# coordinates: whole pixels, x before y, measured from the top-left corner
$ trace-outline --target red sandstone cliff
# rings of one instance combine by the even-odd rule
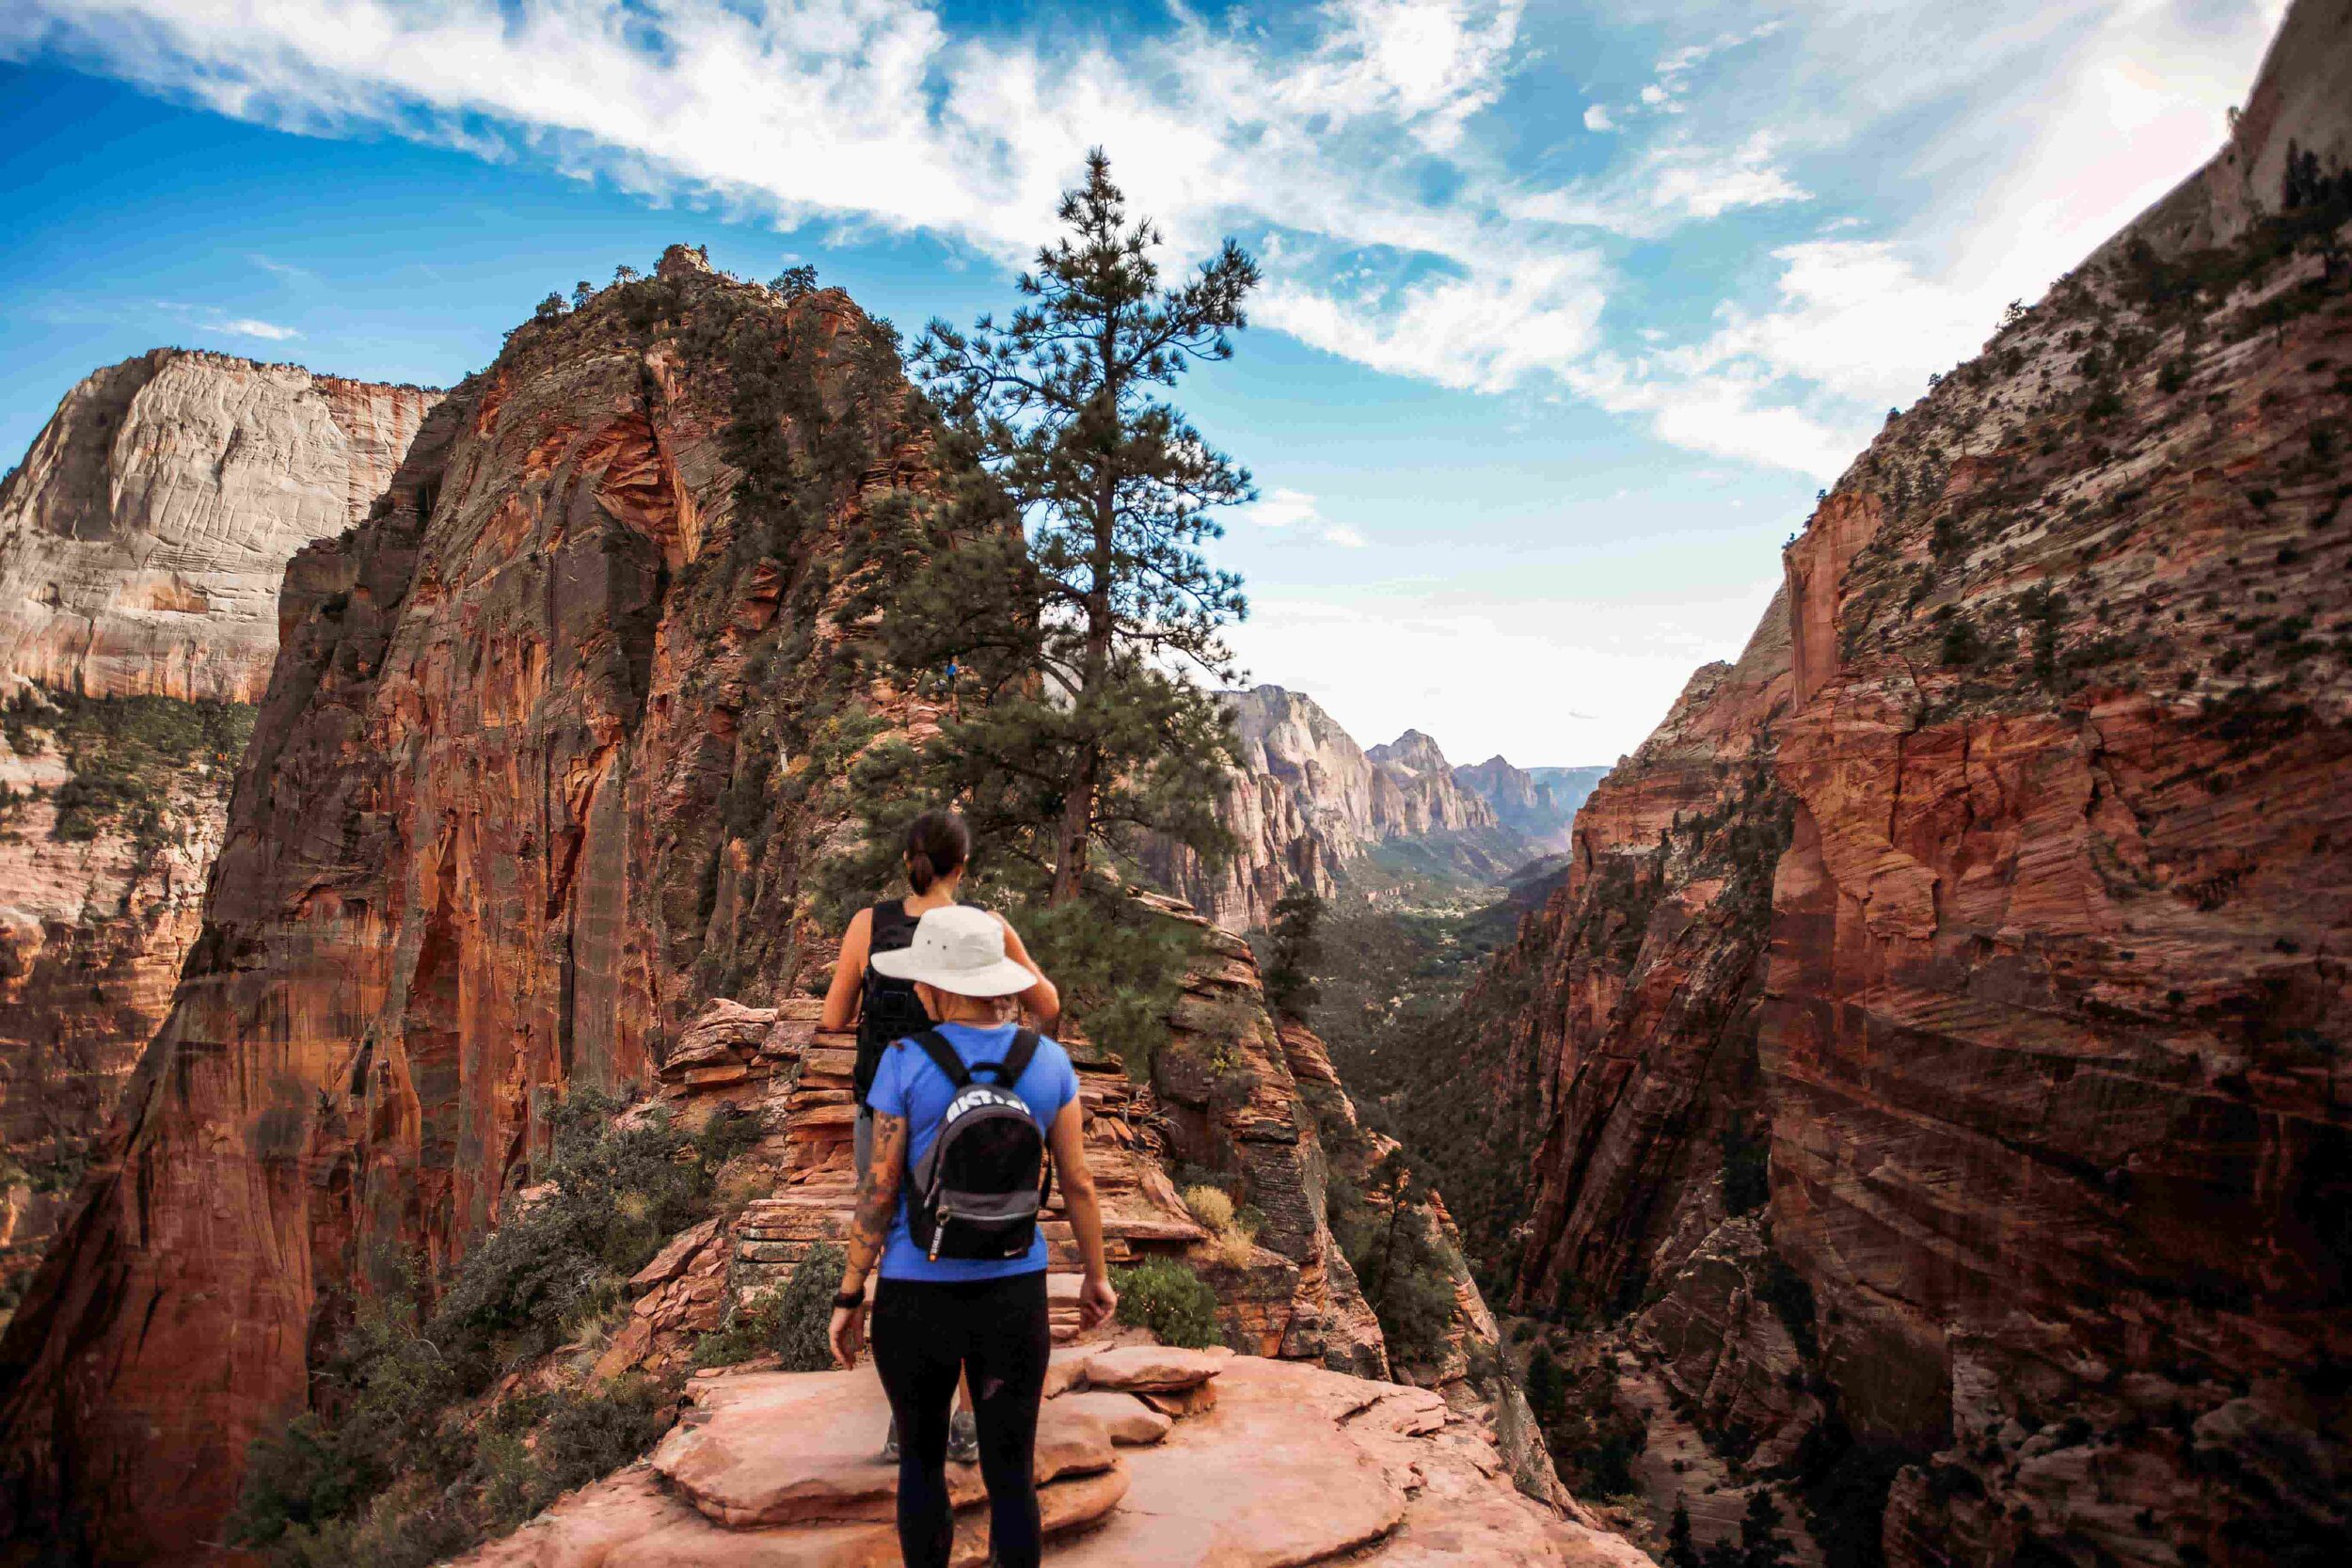
[[[289,556],[364,515],[439,393],[365,384],[215,355],[160,349],[92,374],[69,393],[0,493],[0,697],[25,706],[14,736],[31,754],[0,752],[0,777],[23,801],[0,806],[0,1156],[11,1165],[0,1224],[0,1292],[13,1301],[56,1229],[79,1168],[139,1053],[166,1013],[183,957],[198,932],[202,884],[226,820],[230,768],[163,755],[125,762],[122,746],[70,747],[41,689],[89,719],[75,696],[259,699],[277,648],[277,592]],[[143,831],[121,819],[61,822],[57,792],[76,789],[75,756],[86,768],[145,770],[155,819]]]
[[[2352,607],[2342,589],[2352,531],[2352,269],[2341,261],[2352,186],[2303,183],[2287,212],[2286,149],[2343,150],[2352,109],[2352,6],[2310,0],[2292,10],[2227,152],[1880,435],[1787,553],[1787,587],[1737,670],[1702,670],[1658,736],[1613,772],[1579,815],[1573,874],[1472,997],[1502,1111],[1534,1156],[1520,1297],[1599,1312],[1627,1361],[1614,1396],[1663,1456],[1704,1431],[1698,1460],[1638,1469],[1661,1514],[1688,1492],[1702,1541],[1727,1528],[1699,1482],[1768,1483],[1812,1497],[1841,1452],[1900,1469],[1882,1526],[1888,1560],[1906,1564],[2328,1561],[2345,1535],[2348,1142],[2352,1115],[2330,1062],[2352,1034],[2339,954],[2352,921]],[[1738,1216],[1760,1170],[1736,1168],[1769,1118],[1769,1207]]]
[[[778,981],[794,971],[798,879],[825,775],[808,776],[809,734],[841,701],[809,637],[827,636],[811,563],[837,559],[839,534],[924,474],[891,345],[838,293],[784,303],[672,254],[660,279],[611,291],[580,314],[518,330],[499,360],[436,408],[368,522],[297,556],[286,575],[282,645],[208,891],[204,934],[60,1240],[0,1348],[8,1389],[0,1418],[20,1523],[62,1500],[111,1558],[168,1557],[209,1531],[233,1495],[246,1439],[304,1395],[307,1363],[358,1259],[386,1243],[443,1264],[477,1235],[529,1170],[549,1088],[644,1078],[707,989],[751,960]],[[734,421],[761,426],[759,510],[746,517],[726,448]],[[802,640],[797,678],[761,679],[764,658],[787,634]],[[756,938],[736,930],[747,907],[766,914]]]
[[[896,555],[876,546],[934,496],[930,446],[888,335],[836,292],[785,297],[710,274],[695,253],[673,247],[656,278],[609,289],[580,311],[518,329],[499,360],[437,406],[364,523],[295,557],[281,597],[283,640],[205,896],[203,934],[60,1236],[0,1349],[0,1438],[12,1525],[22,1533],[74,1527],[104,1560],[175,1559],[211,1537],[235,1492],[249,1438],[302,1404],[312,1362],[346,1320],[367,1259],[388,1246],[436,1272],[469,1249],[530,1180],[551,1098],[571,1085],[783,1085],[786,1184],[724,1242],[750,1284],[841,1215],[846,1101],[837,1042],[729,1029],[721,998],[792,1002],[806,965],[831,953],[810,921],[814,870],[840,827],[848,730],[919,726],[921,711],[860,681],[838,608]],[[1254,1245],[1216,1260],[1229,1332],[1263,1352],[1379,1374],[1386,1349],[1327,1224],[1318,1117],[1238,940],[1204,928],[1205,949],[1146,1092],[1095,1074],[1103,1138],[1127,1138],[1125,1243],[1181,1247],[1199,1238],[1154,1154],[1227,1173],[1265,1221]],[[721,1289],[703,1267],[650,1319],[629,1355],[670,1354]],[[1519,1442],[1505,1452],[1540,1469],[1540,1447]]]

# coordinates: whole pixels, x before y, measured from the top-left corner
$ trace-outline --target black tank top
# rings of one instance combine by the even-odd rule
[[[868,963],[865,974],[853,1081],[856,1101],[863,1105],[871,1087],[882,1052],[898,1039],[930,1027],[930,1022],[911,982],[882,975]],[[891,899],[870,908],[869,954],[910,948],[918,918],[908,913],[903,899]]]

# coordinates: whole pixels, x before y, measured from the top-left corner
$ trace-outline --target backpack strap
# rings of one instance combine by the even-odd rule
[[[970,1072],[950,1043],[935,1029],[928,1029],[907,1037],[914,1044],[923,1050],[931,1062],[946,1074],[954,1087],[960,1091],[971,1084]]]
[[[997,1086],[1011,1091],[1031,1064],[1041,1042],[1036,1032],[1025,1029],[1018,1030],[1005,1057],[995,1064],[976,1064],[991,1071]]]

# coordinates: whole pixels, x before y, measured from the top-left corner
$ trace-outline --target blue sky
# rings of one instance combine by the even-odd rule
[[[998,307],[1089,145],[1100,144],[1182,263],[1231,232],[1263,257],[1268,280],[1236,359],[1188,381],[1183,398],[1203,430],[1256,473],[1263,499],[1232,518],[1217,557],[1248,578],[1254,613],[1234,641],[1253,676],[1311,691],[1366,744],[1418,725],[1461,762],[1502,752],[1525,765],[1607,762],[1640,741],[1697,662],[1736,653],[1778,577],[1779,546],[1883,416],[1982,341],[2007,299],[2030,296],[2214,150],[2283,0],[2120,0],[1558,6],[1465,0],[1343,0],[1299,8],[671,0],[14,0],[0,29],[0,450],[13,462],[65,388],[93,367],[168,341],[372,378],[447,384],[483,364],[541,295],[691,240],[745,277],[804,261],[907,329]]]

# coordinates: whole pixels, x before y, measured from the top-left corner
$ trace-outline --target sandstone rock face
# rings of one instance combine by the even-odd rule
[[[1114,1449],[1103,1402],[1144,1409],[1131,1394],[1061,1390],[1049,1397],[1041,1417],[1038,1474],[1049,1563],[1177,1568],[1282,1568],[1328,1561],[1482,1563],[1505,1568],[1638,1568],[1649,1560],[1624,1540],[1517,1494],[1477,1425],[1454,1415],[1437,1394],[1255,1357],[1228,1355],[1214,1366],[1218,1397],[1198,1412],[1146,1427],[1152,1441]],[[688,1416],[646,1463],[573,1494],[523,1528],[463,1560],[482,1568],[582,1568],[597,1563],[757,1563],[771,1568],[877,1568],[896,1561],[895,1468],[873,1460],[888,1414],[870,1369],[832,1374],[731,1374],[696,1381]],[[976,1468],[950,1465],[950,1491],[960,1509],[955,1563],[986,1561],[986,1519]],[[1167,1354],[1146,1346],[1106,1354],[1134,1359]]]
[[[0,485],[0,683],[8,698],[40,706],[40,689],[72,696],[259,699],[276,651],[278,586],[292,553],[361,517],[401,459],[437,391],[366,384],[209,354],[162,349],[96,372],[69,393],[19,467]],[[162,1020],[199,921],[203,879],[224,832],[230,773],[199,767],[169,788],[150,844],[120,824],[57,841],[54,800],[0,808],[0,1152],[13,1164],[0,1218],[0,1293],[14,1300],[59,1222],[77,1172],[142,1049]],[[75,777],[47,730],[29,719],[24,732],[41,751],[0,758],[0,774],[14,792],[54,794]]]
[[[439,391],[362,383],[207,353],[159,349],[93,373],[70,391],[0,492],[0,673],[97,697],[137,693],[259,702],[278,646],[278,583],[294,552],[360,520],[392,476]]]
[[[1636,1352],[1620,1403],[1654,1384],[1724,1452],[1799,1489],[1840,1445],[1899,1471],[1882,1525],[1889,1560],[1910,1564],[2325,1561],[2344,1536],[2345,1413],[2347,1104],[2328,1062],[2352,1032],[2335,958],[2352,917],[2352,687],[2342,578],[2352,530],[2352,297],[2321,249],[2278,243],[2284,149],[2343,147],[2352,34],[2340,0],[2296,6],[2224,156],[1885,428],[1788,551],[1786,589],[1738,667],[1702,670],[1658,736],[1614,771],[1580,814],[1571,878],[1481,983],[1500,1101],[1533,1152],[1535,1191],[1518,1281],[1523,1297],[1625,1313],[1610,1341]],[[1742,1148],[1769,1118],[1769,1210],[1738,1214],[1763,1173]],[[1661,1513],[1693,1472],[1644,1476]]]
[[[77,1513],[103,1558],[154,1558],[211,1535],[234,1494],[246,1441],[305,1397],[308,1354],[326,1338],[356,1261],[379,1242],[447,1264],[528,1180],[548,1090],[645,1078],[708,993],[749,973],[784,986],[798,969],[797,882],[810,836],[828,829],[821,778],[784,786],[808,761],[808,731],[846,701],[828,671],[826,603],[806,576],[877,499],[924,485],[923,451],[897,423],[904,392],[889,345],[837,293],[786,302],[671,257],[660,277],[609,292],[585,311],[517,331],[501,359],[437,406],[367,522],[299,554],[286,574],[281,653],[235,795],[198,947],[52,1254],[0,1347],[0,1433],[18,1527]],[[741,509],[727,433],[739,421],[831,452],[783,481],[791,508]],[[789,631],[810,650],[773,683],[745,673]]]
[[[230,778],[230,768],[211,762],[190,768],[168,785],[151,843],[119,823],[89,836],[58,837],[56,792],[76,777],[44,728],[28,718],[18,734],[41,749],[27,757],[0,738],[0,781],[17,799],[0,810],[0,1150],[10,1165],[0,1214],[0,1291],[13,1304],[59,1224],[84,1164],[144,1045],[168,1006],[182,958],[199,932],[204,875],[219,845]]]
[[[1243,755],[1220,800],[1220,814],[1239,850],[1226,865],[1212,873],[1182,847],[1155,845],[1147,857],[1155,875],[1204,914],[1232,931],[1264,924],[1282,893],[1299,883],[1327,897],[1364,864],[1374,847],[1399,841],[1422,841],[1436,861],[1493,881],[1535,853],[1529,840],[1501,823],[1492,805],[1457,781],[1432,739],[1415,731],[1367,753],[1311,698],[1271,685],[1250,690],[1226,694]]]

